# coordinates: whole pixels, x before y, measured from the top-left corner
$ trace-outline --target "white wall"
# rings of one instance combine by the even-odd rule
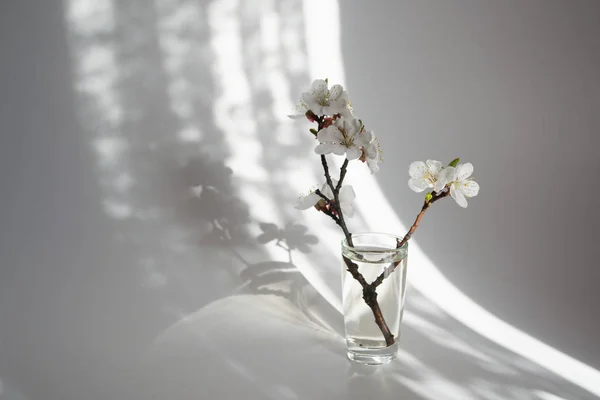
[[[340,315],[311,288],[317,282],[334,292],[339,281],[336,255],[327,248],[327,225],[309,228],[322,242],[315,246],[302,273],[286,264],[286,254],[256,243],[260,222],[305,221],[290,205],[298,191],[280,169],[281,154],[289,154],[292,173],[313,146],[308,140],[289,139],[301,129],[279,119],[263,68],[274,59],[283,61],[290,102],[309,81],[302,39],[295,59],[289,48],[303,25],[299,1],[217,2],[116,2],[115,13],[71,14],[58,1],[17,0],[0,3],[0,400],[148,398],[146,391],[170,390],[168,398],[236,398],[362,398],[376,390],[380,398],[432,398],[425,393],[459,393],[456,398],[492,398],[494,390],[506,398],[543,392],[571,398],[592,398],[589,393],[484,339],[445,315],[416,292],[411,292],[413,318],[405,330],[403,361],[385,372],[363,374],[347,365],[339,336]],[[600,112],[600,3],[593,1],[341,1],[342,47],[347,84],[357,111],[380,135],[386,158],[377,179],[402,221],[409,224],[421,200],[405,186],[408,162],[429,157],[449,160],[457,156],[474,163],[482,191],[465,212],[449,201],[430,210],[416,240],[452,282],[483,307],[523,331],[596,368],[600,367],[596,244],[599,214],[596,209]],[[153,343],[185,316],[214,335],[212,342],[175,329],[176,346],[158,364],[158,375],[147,372],[142,362]],[[267,10],[274,12],[291,30],[280,60],[261,53],[255,37],[269,23],[259,17]],[[170,57],[183,59],[184,95],[193,112],[184,118],[172,106],[174,76],[162,46],[171,29],[190,47],[173,46]],[[215,59],[238,60],[250,84],[250,96],[228,99]],[[308,309],[330,324],[324,334],[297,316],[298,308],[286,309],[279,286],[291,285],[293,294],[310,292]],[[216,54],[229,43],[214,42],[214,32],[228,27],[208,23],[220,12],[238,22],[245,46],[224,56]],[[258,149],[251,169],[228,164],[238,150]],[[244,131],[231,143],[230,122],[243,121]],[[190,197],[189,186],[200,184],[205,188],[200,202]],[[225,322],[205,310],[234,312]],[[253,203],[256,193],[266,194],[270,203]],[[90,29],[73,33],[73,20]],[[437,331],[413,323],[427,320]],[[216,329],[230,323],[231,333]],[[445,384],[436,389],[429,377]],[[271,140],[272,130],[285,139]]]
[[[431,158],[449,161],[458,156],[475,164],[475,176],[481,184],[481,192],[464,211],[447,201],[427,215],[416,240],[450,280],[474,300],[503,319],[559,349],[600,367],[600,317],[599,264],[595,255],[600,215],[597,204],[599,190],[595,182],[600,166],[600,4],[596,1],[424,1],[343,2],[343,48],[349,89],[356,109],[382,137],[385,163],[377,178],[404,222],[409,223],[419,208],[420,197],[407,192],[404,184],[407,162]]]

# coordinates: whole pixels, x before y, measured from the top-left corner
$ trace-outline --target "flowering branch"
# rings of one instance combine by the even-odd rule
[[[300,103],[296,108],[296,114],[290,118],[306,118],[312,122],[317,122],[319,128],[310,130],[319,143],[314,150],[320,156],[325,178],[325,182],[321,188],[308,193],[299,199],[296,208],[304,210],[313,207],[333,219],[342,230],[349,246],[353,247],[352,235],[346,225],[345,216],[351,217],[354,213],[353,202],[356,194],[350,185],[343,186],[349,162],[353,160],[359,160],[366,163],[372,173],[378,172],[381,159],[381,149],[378,141],[373,132],[366,130],[361,120],[355,117],[347,95],[341,85],[334,85],[329,89],[327,80],[314,80],[309,91],[302,94]],[[450,196],[462,207],[467,207],[467,198],[477,196],[480,186],[470,178],[474,167],[468,163],[459,165],[457,158],[444,168],[441,162],[433,160],[413,162],[409,168],[409,187],[417,193],[429,189],[422,207],[413,224],[402,239],[397,241],[397,248],[401,248],[411,239],[426,211],[438,200]],[[355,262],[343,256],[347,270],[363,289],[363,298],[372,311],[376,323],[384,336],[387,347],[395,343],[395,338],[387,325],[377,300],[377,287],[381,285],[385,278],[392,274],[401,261],[392,262],[371,284],[367,282]],[[339,172],[339,182],[331,177],[326,157],[327,153],[346,157]]]

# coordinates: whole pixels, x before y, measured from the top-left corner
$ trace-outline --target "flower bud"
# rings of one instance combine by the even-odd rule
[[[319,211],[327,210],[328,203],[323,199],[321,199],[317,202],[318,203],[314,205],[315,209],[316,209]]]
[[[310,122],[315,122],[315,121],[317,118],[317,116],[310,110],[308,110],[305,114],[305,115]]]

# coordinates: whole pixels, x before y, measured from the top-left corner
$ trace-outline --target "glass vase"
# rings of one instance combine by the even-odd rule
[[[405,297],[408,242],[398,248],[402,238],[384,233],[362,233],[352,235],[352,244],[348,243],[345,238],[342,242],[342,295],[347,353],[350,360],[364,364],[375,365],[385,364],[396,358]]]

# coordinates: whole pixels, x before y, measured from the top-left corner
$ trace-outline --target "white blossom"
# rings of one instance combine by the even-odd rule
[[[341,188],[338,195],[341,209],[344,216],[348,217],[352,217],[355,211],[353,205],[356,195],[352,186],[350,185],[346,185]]]
[[[303,118],[309,110],[317,116],[327,115],[332,116],[338,114],[349,117],[353,114],[348,95],[341,85],[333,85],[329,90],[327,80],[317,79],[312,82],[309,91],[302,93],[301,97],[300,104],[295,107],[295,115],[288,115],[292,119]]]
[[[299,197],[296,203],[295,208],[299,210],[306,210],[312,207],[318,203],[321,198],[321,197],[316,194],[315,191],[311,191],[307,194],[303,195],[299,196]]]
[[[352,117],[348,118],[342,117],[335,120],[335,122],[317,133],[317,139],[320,143],[315,149],[316,154],[327,154],[346,155],[348,160],[358,159],[362,154],[362,149],[370,144],[373,137],[372,132],[364,130],[362,123],[357,119]]]
[[[351,217],[353,216],[355,211],[353,203],[356,197],[353,187],[351,185],[341,186],[338,196],[341,210],[344,216]],[[295,206],[296,209],[302,210],[306,210],[316,205],[321,201],[325,202],[320,196],[316,194],[316,191],[312,191],[305,195],[300,196]],[[333,192],[327,183],[324,183],[319,191],[331,201],[334,201]],[[334,187],[337,185],[337,180],[332,179],[332,183]]]
[[[370,143],[363,147],[363,155],[361,158],[362,161],[366,161],[367,165],[371,172],[371,173],[375,173],[379,171],[379,165],[382,161],[382,154],[379,141],[373,132],[371,132],[372,139]]]
[[[416,192],[421,192],[429,188],[433,188],[437,192],[443,189],[446,183],[447,182],[440,178],[440,174],[443,165],[440,161],[432,160],[427,160],[426,162],[418,161],[411,163],[409,167],[409,173],[410,177],[408,184],[411,189]]]
[[[440,177],[444,181],[444,185],[448,185],[450,189],[450,193],[459,206],[466,208],[468,204],[466,199],[478,195],[480,189],[478,184],[470,178],[473,172],[473,166],[470,162],[464,164],[460,164],[455,168],[450,166],[446,168],[441,172]]]

